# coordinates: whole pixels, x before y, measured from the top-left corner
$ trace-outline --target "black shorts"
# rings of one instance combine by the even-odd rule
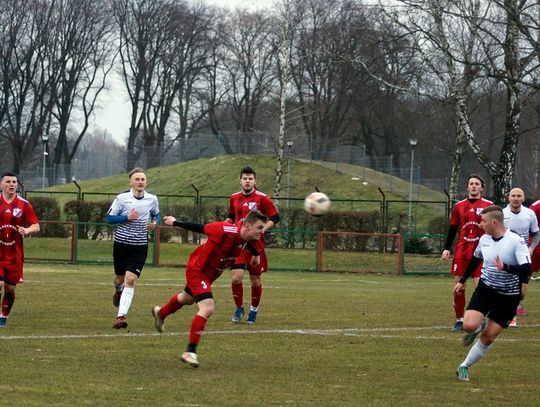
[[[480,312],[498,324],[505,328],[507,328],[510,322],[515,316],[520,300],[520,295],[504,295],[487,286],[481,281],[480,281],[474,292],[468,305],[467,310],[475,310]]]
[[[113,249],[113,258],[115,275],[120,276],[124,276],[127,270],[135,274],[136,274],[139,278],[147,257],[148,249],[148,245],[132,245],[114,242]]]

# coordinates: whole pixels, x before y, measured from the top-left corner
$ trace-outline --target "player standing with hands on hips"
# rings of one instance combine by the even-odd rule
[[[136,167],[129,174],[130,190],[119,194],[112,204],[108,212],[107,219],[109,224],[119,224],[114,234],[113,255],[115,277],[114,279],[115,293],[113,297],[113,305],[119,308],[113,328],[118,329],[127,328],[128,323],[126,319],[134,294],[135,282],[140,276],[147,257],[148,247],[148,232],[154,230],[159,220],[159,206],[157,197],[145,191],[147,184],[147,179],[143,169]]]
[[[180,227],[198,233],[205,233],[208,238],[206,242],[193,251],[189,258],[186,268],[186,284],[183,291],[172,296],[167,303],[162,306],[153,306],[152,313],[155,319],[155,326],[158,332],[163,332],[164,319],[184,306],[197,303],[198,311],[192,320],[189,335],[189,340],[186,351],[181,355],[181,360],[193,367],[199,367],[197,348],[209,317],[214,313],[215,304],[212,291],[212,284],[234,261],[237,256],[244,250],[249,250],[252,255],[250,264],[257,265],[260,260],[260,254],[253,243],[262,237],[268,218],[259,211],[251,211],[243,221],[232,224],[225,222],[214,222],[204,225],[188,222],[180,222],[171,216],[164,216],[165,225]]]
[[[450,225],[445,244],[441,257],[445,261],[450,257],[450,249],[457,233],[458,237],[455,247],[451,272],[457,282],[463,274],[472,257],[480,238],[484,232],[480,226],[481,214],[482,210],[494,203],[481,197],[485,184],[482,178],[477,175],[471,175],[467,180],[467,186],[468,198],[458,202],[454,205],[450,221]],[[463,290],[454,292],[453,304],[456,320],[452,330],[460,332],[463,328],[463,320],[465,309],[466,299],[464,286]],[[472,274],[475,284],[477,284],[480,276],[480,266]]]
[[[504,226],[504,217],[502,209],[498,206],[494,205],[483,209],[481,217],[481,226],[486,232],[480,239],[473,256],[465,272],[454,287],[454,292],[463,292],[465,282],[473,273],[480,264],[482,268],[480,280],[472,296],[464,318],[463,328],[467,333],[462,340],[465,347],[471,345],[478,334],[483,333],[469,351],[465,359],[459,366],[456,372],[458,380],[469,381],[469,368],[483,357],[500,333],[509,326],[520,300],[521,284],[528,279],[530,272],[530,252],[524,239]],[[487,325],[484,330],[484,316],[488,319]]]
[[[6,327],[8,318],[15,300],[16,285],[23,281],[23,263],[24,259],[23,238],[38,233],[40,229],[39,222],[32,206],[28,201],[17,195],[18,179],[14,173],[4,173],[0,180],[1,195],[0,200],[0,297],[3,289],[4,296],[1,301],[0,322],[0,327]]]
[[[250,310],[246,322],[250,324],[255,324],[263,289],[262,284],[262,274],[268,270],[268,262],[264,248],[265,244],[264,236],[255,244],[261,256],[260,263],[256,265],[251,264],[252,253],[248,250],[244,250],[237,258],[231,268],[232,279],[231,284],[231,290],[236,307],[231,320],[237,324],[245,313],[243,302],[243,281],[244,271],[248,269],[251,285],[251,299]],[[242,190],[231,195],[230,199],[228,215],[226,222],[232,223],[242,221],[252,210],[258,210],[269,218],[265,225],[264,232],[277,224],[280,218],[277,209],[268,195],[256,189],[256,172],[250,167],[244,167],[240,172],[240,183]]]

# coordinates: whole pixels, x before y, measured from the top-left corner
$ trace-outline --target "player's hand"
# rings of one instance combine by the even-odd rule
[[[255,256],[254,254],[251,259],[251,265],[256,266],[260,264],[260,255]]]
[[[465,289],[465,285],[459,282],[458,281],[453,289],[453,293],[454,295],[462,293]]]
[[[128,220],[134,220],[138,219],[139,215],[135,208],[132,208],[128,213]]]
[[[448,260],[450,256],[450,251],[448,250],[443,250],[441,257],[442,260]]]
[[[173,225],[176,220],[177,219],[173,216],[166,216],[162,219],[164,219],[164,224],[168,226],[173,226]]]
[[[22,226],[17,226],[17,230],[20,235],[24,237],[28,236],[29,234],[27,228],[25,228]]]
[[[148,223],[148,230],[151,231],[152,231],[156,228],[157,224],[155,220],[153,221]]]
[[[503,262],[498,255],[497,255],[495,259],[495,265],[498,270],[501,271],[504,269],[504,264]]]

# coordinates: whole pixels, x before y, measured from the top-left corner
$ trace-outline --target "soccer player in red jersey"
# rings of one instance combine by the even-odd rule
[[[187,222],[179,222],[172,216],[164,216],[164,223],[169,226],[176,226],[199,233],[205,233],[208,237],[207,241],[196,249],[190,256],[186,268],[186,286],[182,292],[174,294],[164,306],[153,306],[152,312],[158,332],[163,332],[164,319],[185,305],[190,305],[196,302],[198,307],[198,311],[192,321],[189,336],[189,341],[186,351],[181,356],[182,361],[194,367],[198,367],[198,359],[196,349],[204,330],[207,321],[214,311],[214,302],[211,285],[222,273],[226,269],[232,265],[236,258],[245,248],[252,252],[251,263],[255,265],[260,261],[260,254],[253,243],[263,236],[268,218],[259,211],[251,211],[243,221],[233,224],[225,222],[214,222],[203,225]]]
[[[485,184],[482,178],[477,175],[470,175],[467,181],[467,186],[468,198],[458,202],[454,205],[450,221],[450,225],[441,259],[446,260],[450,257],[450,249],[457,233],[458,238],[455,246],[451,272],[456,282],[462,277],[472,257],[480,238],[485,233],[480,226],[482,209],[494,204],[486,199],[482,198],[482,194]],[[460,290],[454,291],[453,302],[456,320],[452,330],[460,332],[463,328],[463,320],[465,309],[466,298],[465,293],[465,287]],[[476,286],[480,276],[481,267],[479,265],[472,275]]]
[[[243,281],[244,271],[248,270],[250,276],[251,290],[251,299],[250,310],[246,322],[250,324],[255,324],[263,290],[262,283],[262,273],[267,272],[268,264],[266,254],[264,249],[265,245],[264,235],[256,244],[261,256],[260,264],[256,265],[252,265],[250,261],[252,255],[248,250],[244,250],[237,258],[231,269],[232,278],[231,287],[232,293],[236,308],[231,318],[233,322],[238,323],[245,313],[243,302]],[[256,172],[250,167],[244,167],[240,172],[240,183],[242,190],[231,195],[230,200],[227,222],[231,223],[243,220],[251,210],[257,210],[261,212],[269,218],[264,231],[274,226],[279,220],[279,214],[275,206],[269,196],[256,189]]]
[[[532,273],[537,273],[540,269],[540,245],[537,245],[535,249],[532,254],[532,263],[531,267]],[[531,204],[529,207],[535,214],[540,223],[540,199]],[[531,277],[531,281],[536,281],[540,280],[540,277]]]
[[[18,180],[16,175],[12,173],[6,173],[1,176],[0,185],[2,192],[0,198],[0,296],[3,288],[4,295],[1,301],[0,327],[6,327],[7,319],[15,300],[15,293],[16,285],[22,282],[24,254],[23,247],[23,238],[39,232],[40,228],[38,219],[30,203],[17,195]]]

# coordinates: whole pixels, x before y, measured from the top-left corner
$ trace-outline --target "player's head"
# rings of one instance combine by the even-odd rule
[[[481,216],[481,220],[480,224],[487,234],[492,235],[494,231],[498,228],[504,228],[504,218],[503,211],[501,207],[496,205],[492,205],[483,209]]]
[[[242,222],[242,228],[241,235],[244,240],[258,240],[264,234],[264,230],[265,226],[268,221],[268,217],[259,211],[255,210],[249,212]]]
[[[3,173],[0,179],[0,187],[3,193],[8,194],[15,194],[17,189],[18,183],[17,175],[15,173],[9,172],[5,172],[7,173]]]
[[[143,169],[139,167],[135,167],[137,168],[132,169],[129,173],[130,186],[137,192],[143,192],[145,189],[147,184],[147,180]]]
[[[256,183],[256,172],[252,168],[248,166],[241,169],[240,174],[240,183],[244,194],[250,194],[255,187]]]
[[[519,210],[523,203],[525,198],[523,189],[517,188],[512,188],[508,194],[508,201],[512,209],[517,210]]]
[[[467,182],[467,191],[469,195],[469,198],[479,198],[484,190],[485,184],[484,180],[477,174],[473,174],[468,177]]]

